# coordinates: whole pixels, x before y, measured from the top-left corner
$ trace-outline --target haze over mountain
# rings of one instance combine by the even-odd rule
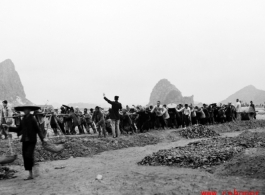
[[[182,104],[186,103],[190,104],[191,102],[192,104],[194,103],[193,96],[187,97],[183,97],[182,94],[179,89],[178,89],[166,79],[161,79],[155,86],[152,91],[150,97],[149,104],[153,105],[157,103],[157,101],[161,101],[162,104],[177,103],[182,103]]]
[[[6,60],[0,63],[0,99],[1,101],[5,100],[9,100],[7,101],[14,106],[17,105],[32,104],[26,97],[25,91],[21,81],[18,73],[15,69],[13,62],[9,59]]]
[[[236,102],[236,99],[238,99],[242,101],[242,102],[246,102],[248,103],[251,101],[253,101],[254,104],[264,104],[265,100],[265,91],[263,90],[258,89],[252,85],[250,85],[241,89],[235,93],[229,96],[229,97],[222,101],[222,103],[232,102],[232,103]]]
[[[22,81],[28,99],[37,104],[45,104],[46,100],[62,103],[87,102],[98,104],[104,103],[101,93],[105,93],[110,100],[116,95],[120,95],[120,100],[124,105],[139,104],[145,105],[149,103],[150,94],[155,84],[162,78],[166,78],[181,89],[182,94],[193,95],[198,102],[209,103],[223,100],[238,89],[251,84],[263,90],[265,81],[264,72],[265,52],[265,1],[259,0],[255,1],[229,0],[216,1],[208,0],[175,1],[141,0],[91,1],[84,0],[74,1],[57,0],[53,1],[43,1],[30,0],[26,1],[1,1],[0,12],[1,23],[0,38],[0,61],[10,58],[14,63]]]

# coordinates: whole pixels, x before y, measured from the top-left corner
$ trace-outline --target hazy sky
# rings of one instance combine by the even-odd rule
[[[26,0],[22,1],[0,0],[0,61],[11,59],[20,75],[28,99],[35,103],[42,104],[46,101],[64,103],[78,102],[103,103],[102,95],[103,91],[112,100],[114,95],[119,95],[123,104],[147,104],[153,87],[161,78],[166,78],[178,88],[184,96],[194,95],[196,101],[200,101],[208,103],[221,101],[236,91],[247,85],[252,84],[260,89],[265,89],[265,0],[172,0],[74,0]]]

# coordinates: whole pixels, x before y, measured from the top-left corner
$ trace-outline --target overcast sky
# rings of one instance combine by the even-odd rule
[[[0,0],[0,62],[9,59],[13,61],[22,81],[28,99],[37,104],[44,104],[47,99],[51,102],[68,103],[78,102],[103,103],[102,95],[103,91],[112,100],[114,95],[120,95],[120,101],[124,104],[147,104],[152,90],[156,83],[162,78],[166,78],[180,90],[184,96],[194,95],[194,100],[207,103],[221,101],[236,91],[250,84],[265,90],[265,0],[259,0],[169,0],[58,0],[26,0],[22,1]]]

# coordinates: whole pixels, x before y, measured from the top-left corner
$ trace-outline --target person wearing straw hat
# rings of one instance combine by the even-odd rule
[[[15,108],[16,111],[21,111],[25,114],[22,120],[20,125],[15,127],[9,127],[10,132],[15,132],[19,135],[18,136],[22,135],[21,139],[22,145],[22,154],[24,162],[24,166],[26,171],[29,171],[29,176],[24,180],[29,180],[33,179],[33,174],[32,169],[34,165],[34,152],[37,141],[37,134],[43,143],[46,142],[46,141],[43,136],[38,125],[35,117],[29,112],[34,111],[41,109],[37,106],[20,106]],[[4,124],[8,127],[10,125]]]

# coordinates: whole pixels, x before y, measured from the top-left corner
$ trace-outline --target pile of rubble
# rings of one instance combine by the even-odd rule
[[[0,180],[15,178],[16,176],[14,175],[17,171],[11,169],[7,167],[1,166],[0,167]]]
[[[239,121],[220,124],[208,126],[208,128],[213,130],[217,132],[218,133],[231,132],[238,131],[242,131],[250,129],[263,128],[265,127],[265,120],[255,120],[253,121]]]
[[[132,136],[122,136],[118,139],[108,138],[94,138],[83,136],[85,137],[74,137],[76,136],[71,137],[55,138],[49,139],[49,142],[54,143],[60,142],[63,138],[65,148],[62,152],[58,153],[52,153],[48,151],[44,150],[40,142],[37,143],[35,151],[35,158],[36,162],[50,161],[57,160],[63,160],[67,159],[71,157],[81,157],[90,156],[106,151],[110,150],[114,150],[131,147],[142,146],[156,144],[160,142],[160,138],[150,133],[144,134],[136,134]],[[21,155],[21,148],[22,148],[20,140],[13,140],[13,147],[14,153],[18,154],[18,159],[11,164],[22,165],[23,163]],[[2,141],[0,144],[0,155],[5,154],[8,148],[8,142]]]
[[[182,147],[178,147],[167,150],[160,150],[156,152],[151,155],[147,156],[141,161],[137,164],[142,165],[150,165],[155,166],[160,165],[185,167],[196,168],[205,168],[210,167],[215,165],[219,165],[230,159],[237,154],[241,152],[247,148],[265,147],[265,133],[259,133],[243,132],[241,136],[226,138],[218,137],[206,140],[199,141],[190,143],[186,146]]]
[[[197,138],[204,138],[219,136],[219,134],[215,132],[215,131],[211,129],[206,126],[200,125],[196,126],[191,126],[182,130],[179,132],[180,136],[184,137],[188,139]]]
[[[219,167],[214,171],[215,174],[223,176],[242,176],[251,178],[264,179],[265,179],[265,152],[265,148],[249,148],[244,151]]]

